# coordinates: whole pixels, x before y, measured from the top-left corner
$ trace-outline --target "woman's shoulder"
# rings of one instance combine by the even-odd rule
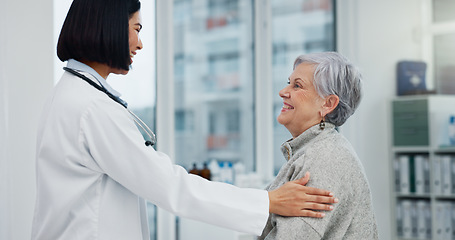
[[[341,134],[334,130],[330,132],[322,134],[315,138],[310,143],[305,146],[305,153],[308,155],[319,155],[317,156],[326,155],[337,156],[341,158],[349,156],[357,156],[352,146],[348,140]]]
[[[85,109],[90,108],[100,110],[111,107],[122,107],[111,99],[104,93],[92,86],[90,84],[76,76],[65,72],[62,77],[56,85],[54,93],[55,97],[58,97],[61,102],[68,107],[72,107]]]
[[[338,172],[351,173],[361,172],[363,168],[357,154],[352,146],[346,138],[336,131],[335,132],[322,135],[307,145],[301,155],[300,159],[306,166],[306,168],[318,169],[322,169],[326,170],[330,169],[334,169],[333,173]]]

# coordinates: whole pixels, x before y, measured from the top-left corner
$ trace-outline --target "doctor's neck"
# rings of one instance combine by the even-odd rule
[[[96,71],[99,75],[105,79],[107,79],[108,76],[111,72],[111,66],[110,68],[107,64],[91,61],[82,60],[81,62],[87,65]]]

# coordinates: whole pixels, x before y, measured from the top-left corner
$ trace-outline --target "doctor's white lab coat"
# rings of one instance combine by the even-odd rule
[[[242,189],[226,184],[211,182],[197,176],[188,174],[183,168],[172,164],[168,156],[144,145],[144,140],[126,109],[81,79],[69,73],[65,73],[47,101],[39,126],[36,159],[37,183],[37,194],[32,233],[32,239],[48,240],[62,239],[66,240],[79,239],[108,240],[121,239],[136,240],[149,238],[143,198],[175,214],[239,231],[260,235],[268,217],[269,200],[266,190]],[[85,74],[90,78],[97,82],[91,75]]]

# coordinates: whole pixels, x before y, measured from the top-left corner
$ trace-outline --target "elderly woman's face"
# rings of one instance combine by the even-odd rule
[[[297,66],[289,78],[289,84],[278,93],[283,99],[283,106],[280,114],[277,119],[279,123],[285,126],[294,138],[298,136],[303,132],[312,126],[318,124],[322,119],[321,115],[322,107],[324,103],[324,99],[319,96],[313,84],[314,65],[302,63]]]

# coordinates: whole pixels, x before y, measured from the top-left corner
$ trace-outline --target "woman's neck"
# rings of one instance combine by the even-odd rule
[[[107,78],[110,73],[110,67],[107,65],[102,63],[90,61],[82,60],[81,62],[87,65],[96,71],[99,75],[105,79],[107,79]]]

